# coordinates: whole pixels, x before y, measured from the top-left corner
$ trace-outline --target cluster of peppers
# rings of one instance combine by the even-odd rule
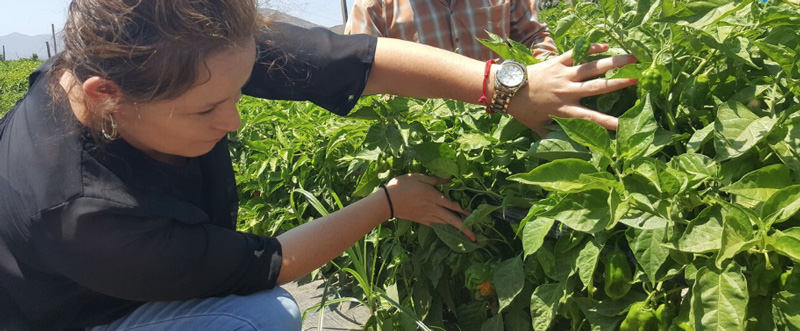
[[[653,330],[664,331],[668,330],[673,320],[677,315],[677,309],[673,306],[665,302],[654,307],[649,299],[637,302],[631,305],[624,320],[620,326],[620,331],[638,331]],[[620,249],[618,245],[614,245],[613,250],[607,254],[604,262],[605,266],[604,275],[604,290],[606,295],[613,300],[618,300],[624,298],[631,289],[632,283],[633,272],[625,252]]]
[[[677,308],[671,307],[666,303],[659,304],[654,310],[649,301],[646,300],[637,302],[630,306],[628,313],[620,326],[620,331],[644,331],[649,330],[668,331],[673,320],[677,315]]]

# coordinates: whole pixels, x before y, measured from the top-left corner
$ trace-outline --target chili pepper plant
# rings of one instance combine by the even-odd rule
[[[474,243],[450,226],[425,227],[401,219],[388,222],[358,245],[358,253],[349,252],[315,274],[369,304],[372,316],[363,328],[373,330],[443,329],[448,330],[705,330],[709,329],[748,330],[797,329],[800,325],[800,270],[793,268],[800,259],[800,102],[800,37],[800,10],[795,0],[659,0],[625,1],[602,0],[594,2],[577,1],[542,13],[540,19],[549,24],[561,52],[572,50],[576,64],[599,58],[586,53],[591,42],[610,43],[610,54],[634,54],[639,62],[608,73],[607,78],[639,78],[637,87],[583,100],[584,105],[620,117],[618,131],[609,131],[587,120],[555,117],[548,136],[541,137],[509,117],[485,114],[480,107],[444,100],[423,100],[382,96],[364,97],[347,119],[337,119],[308,104],[272,103],[288,110],[262,116],[264,105],[245,98],[243,110],[244,129],[230,138],[242,195],[242,229],[269,234],[277,233],[369,194],[391,177],[413,171],[454,179],[442,192],[473,211],[463,222],[478,235]],[[504,57],[536,64],[528,48],[494,35],[483,42]]]

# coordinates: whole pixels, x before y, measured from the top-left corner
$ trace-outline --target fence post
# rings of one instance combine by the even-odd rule
[[[54,54],[56,54],[58,53],[57,46],[56,37],[54,28],[54,24],[51,24],[51,28],[52,34],[53,44]]]
[[[50,46],[48,41],[44,42],[46,43],[47,49],[48,58],[52,57],[51,56]]]
[[[343,19],[343,23],[346,24],[348,19],[347,5],[346,0],[341,0],[342,15]]]
[[[3,61],[5,61],[6,60],[6,56],[5,47],[3,44],[2,49]]]

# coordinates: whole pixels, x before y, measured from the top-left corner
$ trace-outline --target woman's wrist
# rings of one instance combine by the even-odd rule
[[[390,217],[389,218],[391,219],[395,217],[394,207],[392,201],[391,196],[387,187],[383,184],[381,184],[380,187],[381,189],[384,193],[386,198],[390,213]]]

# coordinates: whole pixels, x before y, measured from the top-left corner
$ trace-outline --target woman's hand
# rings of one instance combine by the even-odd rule
[[[442,192],[433,186],[447,183],[451,180],[419,174],[407,174],[393,178],[386,186],[390,195],[396,217],[409,220],[418,223],[429,226],[433,224],[449,224],[460,230],[469,238],[474,241],[476,237],[471,230],[463,226],[461,218],[456,214],[469,215],[470,213],[462,209],[459,204],[446,198]]]
[[[635,56],[629,55],[605,58],[573,67],[572,50],[549,60],[528,67],[529,82],[512,99],[508,109],[508,113],[527,126],[534,129],[543,138],[547,132],[542,127],[552,122],[551,115],[560,117],[581,118],[593,121],[608,129],[615,130],[617,126],[617,118],[580,106],[580,98],[612,92],[636,84],[636,79],[612,79],[594,78],[603,74],[608,70],[636,62]],[[592,44],[588,54],[594,54],[608,51],[608,45],[602,44]]]

